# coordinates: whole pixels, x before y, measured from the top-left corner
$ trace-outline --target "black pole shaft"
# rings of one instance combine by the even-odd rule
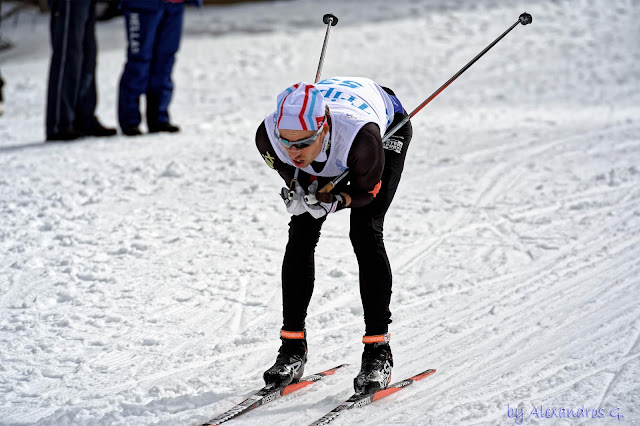
[[[413,111],[409,116],[409,118],[413,117],[416,114],[425,106],[430,102],[463,73],[485,54],[493,47],[512,30],[521,22],[519,20],[514,24],[500,36],[496,39],[474,58],[445,83],[428,98]]]
[[[387,140],[394,134],[414,116],[452,83],[463,73],[468,69],[519,24],[525,25],[531,22],[531,16],[525,13],[519,17],[519,19],[475,57],[430,96],[408,115],[400,122],[384,134],[383,141]],[[349,171],[347,170],[334,179],[322,188],[319,192],[329,192],[341,181],[347,176]]]
[[[323,16],[323,21],[327,26],[324,40],[320,58],[314,84],[319,81],[323,65],[326,50],[328,43],[329,35],[331,27],[337,25],[338,19],[335,15],[331,14],[327,14]],[[299,168],[296,167],[293,180],[297,180],[299,173]],[[289,186],[292,188],[292,185]]]
[[[324,59],[325,54],[328,42],[331,26],[333,26],[334,18],[332,15],[326,17],[327,28],[325,36],[321,53],[320,59],[314,83],[317,83],[320,79],[320,77],[322,70]]]
[[[452,83],[493,47],[520,23],[520,20],[515,23],[500,36],[496,39],[461,69],[452,77],[416,108],[404,119],[385,134],[384,140],[388,139],[400,129],[405,124]]]

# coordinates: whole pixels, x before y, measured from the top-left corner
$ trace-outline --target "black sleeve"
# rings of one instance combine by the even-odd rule
[[[278,172],[285,182],[288,187],[294,177],[295,169],[296,168],[281,161],[275,152],[268,137],[264,120],[257,130],[255,139],[257,148],[267,165]]]
[[[379,128],[375,123],[368,123],[360,129],[355,138],[348,155],[347,162],[349,169],[349,184],[345,186],[339,186],[333,193],[344,192],[351,196],[351,203],[349,207],[354,208],[363,206],[371,202],[377,193],[381,179],[384,166],[384,153]],[[255,140],[258,150],[268,166],[277,171],[283,179],[286,185],[289,186],[294,176],[296,168],[281,161],[275,152],[268,137],[265,125],[263,121],[257,129]],[[301,172],[298,179],[305,188],[309,184],[307,173]],[[322,179],[320,187],[324,186],[328,180]]]
[[[349,185],[339,191],[349,194],[352,200],[349,207],[354,208],[360,207],[370,203],[375,198],[380,184],[385,162],[384,152],[379,127],[374,123],[368,123],[360,129],[353,142],[352,146],[348,155],[347,164],[349,168]]]

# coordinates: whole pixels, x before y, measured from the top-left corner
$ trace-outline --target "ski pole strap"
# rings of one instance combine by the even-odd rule
[[[367,335],[363,336],[362,342],[365,344],[382,343],[389,343],[390,339],[390,335],[389,333],[385,333],[381,335]]]
[[[280,334],[282,338],[289,339],[296,339],[300,340],[306,338],[306,332],[304,331],[295,332],[282,330]]]

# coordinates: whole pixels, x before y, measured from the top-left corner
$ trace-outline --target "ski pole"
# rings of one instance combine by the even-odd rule
[[[430,96],[400,122],[386,133],[382,141],[386,141],[394,134],[447,87],[469,68],[512,30],[519,24],[526,25],[532,23],[532,16],[525,12],[520,15],[518,20],[467,64]],[[320,193],[325,193],[330,191],[341,181],[348,175],[349,170],[345,170],[342,174],[335,178],[318,191]]]
[[[321,73],[328,42],[330,31],[331,26],[337,25],[338,19],[335,15],[331,14],[325,14],[323,17],[323,22],[327,25],[327,29],[325,35],[322,49],[315,79],[314,84],[318,82],[320,78]],[[297,181],[300,169],[296,167],[294,173],[294,177],[289,187],[292,188],[295,181]],[[289,193],[290,200],[293,196],[293,192],[291,189]]]
[[[331,26],[337,25],[339,19],[335,15],[331,14],[325,14],[323,17],[323,21],[327,26],[319,63],[314,83],[317,83],[320,79],[325,54],[328,42],[330,31]]]

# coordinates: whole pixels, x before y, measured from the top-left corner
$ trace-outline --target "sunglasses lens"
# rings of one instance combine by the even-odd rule
[[[321,127],[316,134],[304,139],[296,141],[290,141],[279,136],[279,131],[278,133],[276,129],[276,135],[282,144],[283,145],[288,148],[296,147],[299,148],[304,148],[309,146],[313,144],[323,129]]]
[[[315,139],[315,136],[314,139],[310,141],[306,139],[305,140],[297,141],[292,141],[294,142],[287,141],[287,142],[286,146],[290,148],[292,147],[303,148],[307,147],[312,144]]]

